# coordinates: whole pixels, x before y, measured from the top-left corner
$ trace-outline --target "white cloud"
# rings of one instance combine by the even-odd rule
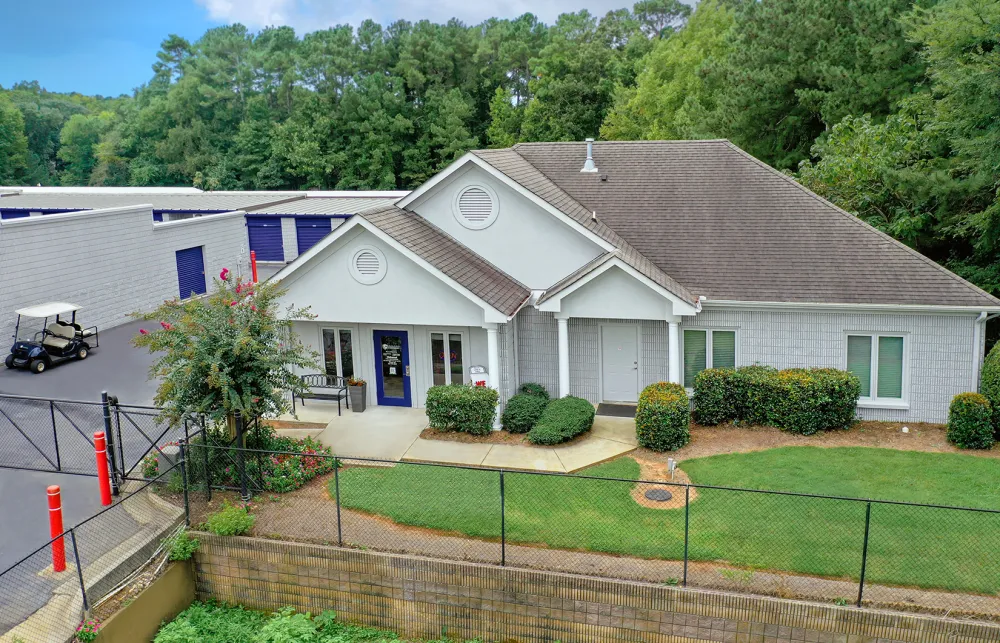
[[[476,24],[490,17],[513,18],[528,12],[534,13],[540,20],[551,24],[559,14],[585,8],[600,17],[610,10],[630,6],[635,0],[551,0],[544,2],[525,0],[501,0],[494,2],[459,0],[357,0],[352,2],[340,0],[197,0],[207,11],[210,18],[221,23],[238,22],[255,29],[271,25],[290,25],[300,34],[344,23],[356,25],[368,17],[386,25],[398,19],[414,21],[426,19],[442,23],[455,16],[467,24]]]

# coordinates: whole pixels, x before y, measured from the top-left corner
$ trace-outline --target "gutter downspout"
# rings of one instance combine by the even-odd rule
[[[978,393],[980,389],[980,377],[981,369],[985,356],[981,350],[983,339],[983,329],[987,320],[997,317],[998,313],[989,314],[985,311],[981,311],[974,323],[973,352],[972,376],[975,390]]]

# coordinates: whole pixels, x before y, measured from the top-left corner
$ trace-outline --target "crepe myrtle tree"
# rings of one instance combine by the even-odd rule
[[[230,421],[239,415],[247,421],[257,417],[275,416],[290,410],[285,391],[299,394],[305,391],[302,381],[294,372],[294,367],[316,369],[317,353],[303,344],[292,330],[293,321],[314,319],[307,308],[279,308],[279,300],[285,291],[277,282],[249,283],[223,268],[209,297],[167,301],[149,313],[132,313],[135,318],[159,322],[158,327],[141,330],[132,340],[134,346],[147,349],[155,358],[148,375],[161,380],[154,400],[172,426],[193,414],[204,414],[216,422]]]

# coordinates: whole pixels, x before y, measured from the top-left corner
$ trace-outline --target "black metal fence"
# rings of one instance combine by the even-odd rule
[[[186,520],[183,505],[162,499],[183,490],[175,485],[183,466],[179,463],[155,478],[144,482],[127,482],[119,499],[113,504],[42,545],[0,574],[0,636],[5,640],[31,642],[69,640],[84,616],[139,569],[143,568],[160,548],[164,539]],[[52,543],[60,543],[65,551],[66,569],[60,573],[53,570]]]
[[[377,460],[238,448],[194,441],[186,446],[191,522],[197,525],[225,502],[239,502],[238,462],[243,461],[257,536],[684,586],[851,604],[1000,619],[1000,511],[994,510],[722,487],[718,486]],[[278,493],[293,470],[326,471],[292,493]]]

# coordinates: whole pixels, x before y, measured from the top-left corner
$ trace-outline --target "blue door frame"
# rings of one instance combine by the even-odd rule
[[[374,345],[377,401],[378,405],[412,407],[410,385],[408,343],[408,333],[404,331],[392,331],[374,330],[373,335]],[[401,378],[402,388],[402,395],[398,394],[398,378]],[[398,353],[394,341],[386,342],[390,338],[399,340]],[[386,389],[386,378],[390,378],[389,392]]]

